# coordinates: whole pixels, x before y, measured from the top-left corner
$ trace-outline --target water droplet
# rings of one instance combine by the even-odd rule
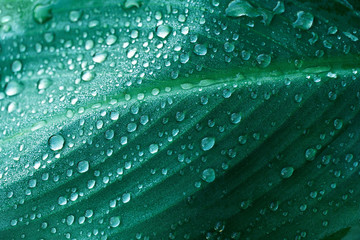
[[[44,90],[51,86],[52,84],[52,80],[51,80],[47,78],[42,78],[44,79],[40,79],[37,84],[38,91],[39,90]]]
[[[214,181],[215,179],[215,173],[214,169],[210,168],[206,169],[205,169],[202,174],[202,179],[207,182],[210,183]]]
[[[242,16],[255,17],[259,16],[258,10],[254,8],[248,1],[244,0],[235,0],[231,2],[230,2],[228,6],[225,11],[226,15],[232,17],[240,17]]]
[[[161,25],[157,27],[156,31],[156,35],[161,38],[164,39],[171,33],[172,29],[169,25]]]
[[[108,130],[105,132],[105,137],[107,140],[111,140],[114,136],[115,135],[114,130],[110,130],[112,129]]]
[[[187,63],[189,60],[189,54],[188,53],[184,53],[180,55],[180,62],[183,64]]]
[[[224,48],[225,52],[229,53],[233,52],[235,48],[234,44],[227,42],[224,44]]]
[[[154,154],[158,152],[159,148],[158,144],[151,144],[149,147],[149,152],[152,154]]]
[[[241,120],[242,118],[240,113],[232,113],[230,118],[232,123],[234,124],[238,124]]]
[[[343,126],[343,121],[340,119],[335,119],[334,122],[334,127],[336,130],[340,130]]]
[[[122,202],[124,203],[128,203],[130,201],[131,197],[130,193],[124,193],[122,196]]]
[[[80,18],[82,14],[82,13],[81,11],[77,11],[73,10],[75,11],[71,11],[69,15],[69,18],[71,22],[77,22]]]
[[[33,11],[33,16],[35,21],[41,24],[46,22],[50,20],[52,17],[52,10],[50,5],[47,5],[40,4],[36,5]]]
[[[65,143],[65,138],[64,140],[63,136],[59,135],[54,135],[50,137],[48,141],[49,146],[51,150],[56,151],[61,150],[63,147]]]
[[[120,224],[120,217],[111,217],[109,222],[111,227],[112,227],[114,228],[119,226]]]
[[[58,204],[62,206],[62,205],[66,205],[67,203],[67,199],[65,197],[61,196],[58,198]]]
[[[17,72],[21,71],[22,67],[22,65],[21,61],[17,60],[16,60],[12,63],[11,67],[12,71],[16,73]]]
[[[266,54],[260,54],[256,59],[258,63],[261,68],[265,68],[270,65],[271,61],[271,56]]]
[[[95,74],[89,71],[84,71],[83,73],[82,71],[81,78],[83,81],[91,81],[95,76]]]
[[[89,162],[87,161],[80,161],[77,166],[77,169],[79,173],[84,173],[88,171],[89,169]]]
[[[29,187],[31,188],[35,188],[37,183],[37,180],[36,179],[33,179],[29,180]]]
[[[127,129],[129,133],[136,131],[137,127],[137,124],[135,123],[130,123],[127,125]]]
[[[106,44],[110,46],[114,44],[117,40],[117,37],[113,35],[109,35],[106,40]]]
[[[206,137],[202,139],[201,144],[201,148],[205,151],[209,151],[215,144],[215,138],[213,137]]]
[[[305,156],[306,160],[310,161],[314,160],[317,153],[317,150],[313,148],[310,148],[305,151]]]
[[[203,56],[207,54],[207,47],[205,45],[201,44],[196,44],[198,45],[195,45],[194,49],[194,53],[200,56]]]
[[[133,49],[129,49],[127,53],[127,57],[130,58],[134,57],[137,51],[137,48],[131,48]]]
[[[119,116],[120,115],[118,111],[112,111],[110,114],[110,119],[114,121],[118,120]]]
[[[9,82],[8,82],[5,88],[5,94],[8,96],[14,96],[19,94],[23,91],[24,87],[22,84],[15,81],[11,81]]]
[[[94,57],[93,56],[93,61],[97,63],[101,63],[105,61],[107,57],[108,54],[104,52],[100,53],[96,53]]]
[[[297,12],[297,18],[295,22],[293,23],[293,27],[298,28],[304,30],[309,30],[312,26],[314,18],[314,17],[311,13],[302,11],[298,11],[300,12]]]
[[[285,179],[288,178],[290,178],[292,175],[294,171],[294,168],[292,167],[286,167],[282,169],[281,172],[281,177]]]

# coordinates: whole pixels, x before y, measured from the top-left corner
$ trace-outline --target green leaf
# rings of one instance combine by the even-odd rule
[[[360,96],[359,2],[354,0],[311,1],[215,0],[198,1],[122,0],[94,0],[10,1],[4,0],[0,6],[0,115],[0,239],[309,239],[354,239],[358,232],[359,211],[359,180]]]

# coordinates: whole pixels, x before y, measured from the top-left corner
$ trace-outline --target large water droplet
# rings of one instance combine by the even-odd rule
[[[207,47],[205,45],[201,44],[196,44],[198,45],[195,45],[194,49],[194,53],[200,56],[203,56],[207,54]]]
[[[292,175],[294,171],[294,168],[292,167],[286,167],[281,170],[281,174],[282,178],[287,179],[285,178],[290,178]]]
[[[304,30],[307,30],[311,28],[313,23],[314,17],[311,13],[302,11],[298,11],[300,12],[297,12],[297,19],[293,24],[294,27],[297,28]]]
[[[39,90],[44,90],[51,86],[52,84],[52,80],[51,80],[47,78],[42,78],[44,79],[40,79],[37,84],[38,91]]]
[[[258,63],[261,68],[265,68],[270,65],[271,61],[271,56],[266,54],[261,54],[259,55],[258,55],[257,59],[256,59]]]
[[[95,74],[89,71],[84,71],[83,73],[82,71],[81,78],[83,81],[91,81],[95,76]]]
[[[103,52],[101,53],[96,53],[94,57],[93,56],[93,61],[97,63],[101,63],[105,61],[107,57],[107,53]]]
[[[11,81],[8,83],[7,84],[5,88],[5,94],[8,96],[14,96],[19,94],[23,91],[24,87],[22,84],[15,81]]]
[[[210,168],[206,169],[205,169],[202,174],[202,179],[207,182],[210,183],[214,181],[215,179],[215,173],[214,169]]]
[[[33,11],[33,16],[36,22],[40,23],[40,24],[44,23],[48,21],[52,18],[52,15],[51,10],[52,10],[50,5],[47,5],[39,4],[37,5],[36,5]]]
[[[58,198],[58,204],[62,206],[62,205],[66,205],[67,203],[67,199],[65,197],[61,196]]]
[[[77,11],[73,10],[75,11],[71,11],[69,15],[69,18],[71,22],[77,22],[80,18],[82,14],[82,13],[81,11]]]
[[[128,203],[130,201],[131,197],[130,193],[124,193],[122,196],[122,202],[124,203]]]
[[[161,38],[164,39],[171,33],[172,29],[170,26],[166,25],[161,25],[157,27],[156,31],[156,35]]]
[[[159,148],[158,144],[151,144],[149,147],[149,152],[152,154],[154,154],[158,152]]]
[[[89,162],[87,161],[80,161],[77,166],[77,169],[79,173],[84,173],[88,171],[89,169]]]
[[[135,8],[139,8],[142,4],[142,0],[126,0],[125,5],[124,3],[124,8],[127,9],[135,7]]]
[[[63,136],[59,135],[54,135],[50,137],[48,141],[49,146],[51,150],[56,151],[61,150],[63,147],[65,143],[65,138],[64,140]]]
[[[112,227],[114,228],[119,226],[120,224],[120,217],[111,217],[109,222],[111,227]]]
[[[314,160],[317,153],[317,150],[313,148],[310,148],[305,151],[305,156],[306,160],[310,161]]]
[[[215,144],[215,138],[213,137],[206,137],[202,139],[201,144],[201,148],[205,151],[207,151],[211,149]]]
[[[22,67],[22,65],[21,61],[17,60],[16,60],[12,63],[11,68],[13,72],[17,72],[21,71]]]

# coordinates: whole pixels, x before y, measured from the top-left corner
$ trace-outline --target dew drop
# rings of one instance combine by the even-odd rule
[[[304,30],[308,30],[312,27],[314,19],[314,17],[311,13],[302,11],[298,11],[300,12],[297,12],[297,18],[295,22],[293,23],[293,27],[298,28]]]
[[[292,167],[284,167],[281,171],[281,177],[285,179],[288,178],[290,178],[292,175],[294,171],[294,168]]]
[[[58,203],[61,207],[62,206],[67,204],[67,199],[65,197],[61,196],[58,198]]]
[[[158,152],[159,148],[158,144],[151,144],[149,147],[149,152],[152,154],[154,154]]]
[[[201,142],[201,146],[202,150],[207,151],[208,151],[213,148],[213,147],[215,144],[215,138],[213,137],[207,137],[203,138]]]
[[[161,38],[163,39],[167,38],[170,33],[171,33],[172,29],[169,25],[161,25],[157,27],[156,31],[156,35]]]
[[[240,113],[233,113],[232,115],[231,113],[230,119],[233,124],[238,124],[241,120],[242,118]]]
[[[117,37],[113,35],[109,35],[106,39],[106,44],[110,46],[114,44],[117,40]]]
[[[44,79],[40,79],[37,84],[37,89],[40,90],[44,90],[51,86],[52,84],[52,80],[51,80],[47,78],[42,78]]]
[[[306,150],[305,153],[305,159],[308,161],[312,161],[314,160],[317,153],[317,150],[313,148],[310,148]]]
[[[93,56],[93,61],[97,63],[101,63],[105,61],[107,57],[108,54],[104,52],[100,53],[96,53],[94,57]]]
[[[210,168],[206,169],[202,172],[202,179],[207,182],[210,183],[214,181],[215,179],[215,173],[214,169]]]
[[[256,59],[258,63],[261,68],[265,68],[270,65],[271,61],[271,56],[266,54],[260,54]]]
[[[14,73],[21,71],[22,67],[22,65],[21,61],[17,60],[16,60],[12,63],[11,68]]]
[[[122,202],[124,203],[128,203],[130,201],[131,197],[130,193],[124,193],[122,196]]]
[[[114,228],[119,226],[120,224],[120,218],[118,217],[111,217],[109,222],[111,227],[112,227]]]
[[[63,136],[59,135],[54,135],[50,137],[48,141],[49,146],[51,150],[56,151],[61,150],[63,147],[65,143],[65,138],[64,140]]]
[[[52,17],[52,10],[50,5],[47,5],[40,4],[36,5],[33,11],[33,16],[35,21],[41,24],[46,22],[50,20]]]
[[[95,76],[95,74],[89,71],[84,71],[83,73],[82,71],[81,78],[83,81],[91,81]]]
[[[198,45],[195,45],[194,49],[194,53],[200,56],[203,56],[207,54],[207,47],[205,45],[201,44],[196,44]]]
[[[77,169],[79,173],[84,173],[88,171],[89,169],[89,162],[87,161],[80,161],[77,166]]]
[[[9,82],[8,82],[5,88],[5,94],[8,96],[14,96],[19,94],[23,91],[24,87],[22,84],[15,81],[11,81]]]
[[[72,22],[77,22],[80,18],[82,14],[82,13],[81,11],[77,11],[73,10],[75,11],[71,11],[69,15],[69,20]]]

